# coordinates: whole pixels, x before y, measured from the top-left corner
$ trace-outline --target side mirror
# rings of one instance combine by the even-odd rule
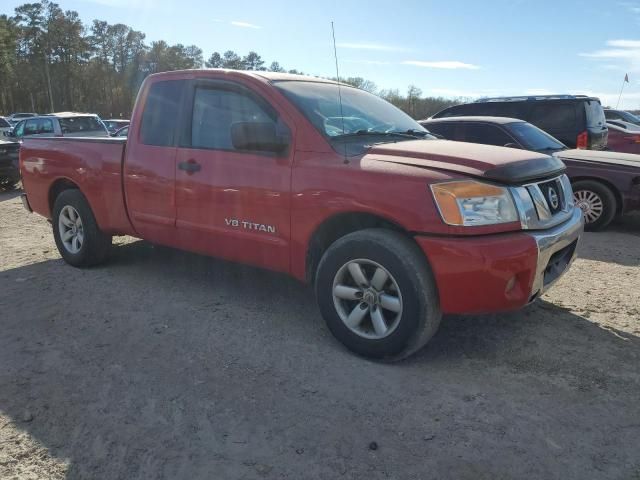
[[[278,153],[284,152],[288,146],[288,141],[284,138],[276,133],[276,125],[271,122],[237,122],[231,125],[231,138],[234,148],[240,150],[258,151]]]
[[[508,143],[503,146],[509,148],[521,149],[521,146],[515,143]]]
[[[16,135],[15,132],[13,130],[9,130],[4,132],[4,136],[9,137],[14,137],[15,139]]]

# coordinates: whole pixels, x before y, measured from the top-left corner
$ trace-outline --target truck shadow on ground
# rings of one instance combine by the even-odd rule
[[[317,312],[312,290],[285,276],[151,245],[143,241],[116,247],[110,264],[90,270],[76,270],[58,259],[0,272],[0,366],[0,409],[20,429],[57,459],[69,459],[68,478],[227,478],[289,475],[293,478],[348,475],[376,478],[386,471],[404,478],[426,470],[442,478],[585,478],[597,462],[603,477],[630,474],[640,432],[639,397],[640,338],[628,333],[603,328],[551,303],[540,302],[517,314],[445,318],[440,330],[424,351],[396,366],[371,362],[350,355],[330,336]],[[572,462],[562,463],[549,453],[549,441],[562,446]],[[602,464],[593,451],[615,455],[616,462]],[[384,454],[368,452],[366,445],[378,438]],[[437,448],[439,455],[428,455],[424,448]]]

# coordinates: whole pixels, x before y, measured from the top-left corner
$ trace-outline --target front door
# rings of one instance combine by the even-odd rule
[[[277,110],[261,97],[236,82],[208,80],[192,83],[188,120],[190,127],[185,129],[176,157],[176,228],[179,241],[203,253],[281,271],[289,271],[290,214],[290,190],[292,147],[280,154],[256,149],[238,149],[233,138],[239,124],[273,124],[277,131],[286,135],[290,130]]]

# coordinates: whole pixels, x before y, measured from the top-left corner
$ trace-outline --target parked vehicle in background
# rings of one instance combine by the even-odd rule
[[[640,156],[608,151],[596,151],[569,149],[558,140],[535,126],[517,119],[496,117],[450,117],[439,119],[430,119],[419,122],[428,130],[451,140],[513,147],[549,154],[553,154],[560,158],[567,166],[567,172],[572,184],[576,203],[583,211],[587,230],[600,230],[606,227],[616,215],[640,210]]]
[[[621,110],[608,109],[604,109],[605,117],[607,121],[613,120],[617,120],[626,122],[634,124],[640,126],[640,118],[637,116],[629,112]]]
[[[493,116],[514,118],[526,121],[540,128],[571,148],[600,150],[606,148],[608,131],[603,109],[598,98],[578,95],[551,95],[547,96],[511,97],[502,97],[481,99],[473,103],[454,106],[447,108],[436,114],[431,118],[442,118],[454,116]]]
[[[5,117],[0,117],[0,140],[2,140],[1,136],[2,137],[7,136],[6,134],[11,131],[13,127],[11,125],[7,120]]]
[[[622,120],[607,120],[607,126],[615,126],[627,131],[634,132],[640,132],[640,125]]]
[[[113,235],[134,235],[152,242],[283,272],[314,284],[320,310],[334,336],[353,351],[369,357],[399,359],[419,350],[435,333],[442,313],[493,312],[521,308],[538,297],[566,271],[574,258],[583,225],[581,211],[574,206],[571,187],[561,160],[534,152],[436,140],[413,119],[378,96],[346,85],[341,86],[329,80],[263,71],[191,70],[154,74],[145,79],[133,112],[131,139],[29,138],[20,152],[26,207],[52,220],[54,237],[61,256],[73,266],[84,267],[105,261]],[[342,128],[341,116],[350,118],[353,129]]]
[[[106,128],[102,123],[97,115],[91,114],[68,112],[63,112],[35,117],[20,121],[14,128],[11,136],[21,140],[26,137],[72,136],[75,137],[107,137],[109,134]]]
[[[129,126],[126,126],[119,129],[110,136],[114,137],[126,137],[128,136]]]
[[[20,143],[6,139],[0,138],[0,190],[4,190],[14,188],[16,184],[20,181],[18,162]]]
[[[609,132],[608,149],[617,152],[640,154],[640,127],[639,127],[627,122],[613,121],[609,121],[608,123]]]
[[[130,121],[121,119],[110,119],[108,120],[102,120],[102,122],[105,126],[111,135],[118,130],[129,125]]]
[[[20,121],[27,118],[38,116],[38,114],[36,113],[15,113],[7,117],[7,121],[13,126],[14,126]]]

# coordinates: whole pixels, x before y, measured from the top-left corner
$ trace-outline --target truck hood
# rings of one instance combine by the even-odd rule
[[[628,166],[640,168],[640,155],[607,151],[583,150],[572,149],[558,152],[554,154],[561,159],[582,161],[586,162],[603,164]]]
[[[509,184],[517,184],[557,175],[565,170],[564,164],[557,158],[534,152],[517,149],[443,140],[414,140],[375,145],[365,155],[366,159],[447,171]]]

